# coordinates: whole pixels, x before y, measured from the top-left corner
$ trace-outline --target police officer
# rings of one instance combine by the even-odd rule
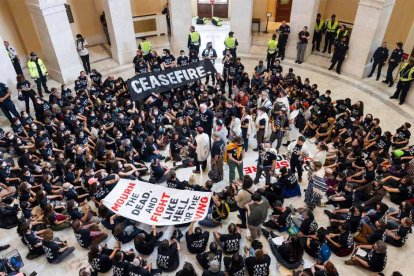
[[[151,56],[150,54],[152,49],[152,46],[150,42],[146,40],[146,37],[142,37],[141,40],[143,40],[139,43],[138,50],[139,48],[142,52],[143,59],[148,62]]]
[[[349,47],[348,46],[346,42],[346,37],[342,37],[341,41],[340,42],[336,42],[334,46],[334,53],[331,61],[331,65],[328,70],[332,70],[336,64],[337,63],[336,71],[339,75],[341,67],[346,55],[346,53]]]
[[[290,34],[290,28],[286,23],[286,21],[282,21],[282,25],[279,27],[278,32],[279,32],[278,45],[279,52],[277,57],[280,58],[282,59],[280,60],[284,60],[285,54],[285,50],[289,34]]]
[[[276,39],[276,34],[273,34],[271,39],[270,39],[268,43],[267,58],[267,70],[269,70],[274,64],[276,56],[277,48],[278,43]]]
[[[398,105],[402,105],[404,102],[407,94],[410,88],[411,82],[413,81],[414,77],[414,58],[410,59],[409,63],[405,63],[401,68],[399,73],[400,77],[399,81],[397,85],[397,89],[393,96],[390,97],[390,99],[396,99],[400,96],[400,101]],[[400,95],[400,91],[401,93],[401,97]]]
[[[32,52],[30,54],[30,58],[27,65],[28,65],[29,74],[36,83],[39,96],[43,98],[42,89],[42,85],[46,93],[50,93],[46,84],[48,72],[43,62],[40,58],[38,58],[36,53]]]
[[[378,68],[376,80],[378,81],[380,77],[382,68],[388,58],[389,54],[389,53],[386,42],[383,42],[381,47],[378,47],[374,53],[372,58],[370,62],[374,61],[371,71],[367,77],[370,78],[373,74],[374,73],[377,66],[378,64]]]
[[[264,171],[265,174],[265,185],[269,186],[270,185],[270,181],[271,175],[275,173],[274,172],[276,167],[277,154],[277,150],[271,147],[271,142],[269,141],[265,141],[262,145],[258,146],[260,147],[259,160],[258,158],[257,170],[254,181],[255,184],[258,184],[261,176]]]
[[[313,52],[316,48],[317,51],[320,51],[320,45],[324,28],[324,21],[321,17],[321,14],[319,13],[318,12],[317,16],[314,29],[314,33],[312,43],[312,50]]]
[[[336,20],[336,16],[334,13],[328,21],[327,19],[325,27],[326,31],[325,38],[325,43],[323,53],[324,53],[328,50],[329,55],[331,52],[331,48],[334,43],[335,36],[338,26],[339,22]]]
[[[237,54],[236,52],[238,44],[238,42],[236,38],[234,38],[234,32],[230,31],[228,35],[225,39],[224,43],[225,47],[225,51],[228,50],[230,50],[231,55],[235,61],[236,57],[237,59]]]
[[[4,41],[4,45],[9,56],[12,62],[14,68],[17,75],[23,75],[22,69],[20,64],[20,60],[18,56],[17,52],[14,47],[11,46],[8,41]]]
[[[189,51],[194,50],[197,54],[198,55],[201,42],[201,37],[199,33],[200,32],[195,31],[195,27],[191,25],[190,29],[190,33],[188,36],[188,41],[187,46],[189,50]]]
[[[335,41],[341,41],[342,37],[346,37],[348,41],[348,30],[345,25],[341,25],[340,30],[339,28],[336,32]]]
[[[394,83],[393,74],[394,69],[395,69],[402,60],[403,58],[403,52],[404,52],[402,48],[403,47],[403,43],[401,42],[399,42],[395,45],[397,46],[393,51],[388,61],[389,65],[388,67],[386,79],[382,82],[389,84],[389,87],[392,87]]]

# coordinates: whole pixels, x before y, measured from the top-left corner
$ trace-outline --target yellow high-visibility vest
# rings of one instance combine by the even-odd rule
[[[405,63],[401,68],[400,73],[400,81],[404,82],[408,82],[413,80],[414,78],[412,76],[414,72],[414,66],[412,67],[411,68],[409,71],[404,73],[404,75],[401,75],[401,74],[406,67],[407,67],[409,63]]]
[[[231,49],[235,48],[236,40],[234,37],[226,37],[225,41],[224,42],[226,49]]]
[[[143,53],[143,55],[146,55],[150,53],[151,49],[151,43],[148,41],[144,41],[140,42],[140,47]]]
[[[194,31],[195,32],[190,33],[191,43],[196,46],[200,45],[199,44],[199,42],[200,34],[198,32]]]
[[[271,54],[275,53],[276,51],[277,45],[277,41],[272,39],[270,39],[268,43],[268,53]]]
[[[39,78],[39,73],[35,62],[30,59],[27,64],[28,66],[30,76],[35,79],[35,78]],[[46,76],[47,70],[43,62],[39,57],[37,60],[43,76]]]
[[[332,22],[333,21],[329,20],[327,22],[327,31],[330,32],[335,32],[336,29],[339,23],[337,22],[339,21],[334,21],[332,26]]]
[[[321,30],[323,26],[324,22],[323,18],[322,20],[321,18],[319,24],[316,22],[314,30],[317,31]]]
[[[348,30],[345,30],[342,36],[342,37],[346,37],[348,34]],[[336,39],[340,38],[339,37],[340,31],[342,30],[338,29],[337,32]]]

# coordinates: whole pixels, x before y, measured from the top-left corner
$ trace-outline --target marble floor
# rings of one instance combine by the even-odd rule
[[[373,114],[380,119],[383,131],[388,130],[393,131],[406,121],[413,123],[414,111],[410,106],[398,106],[396,101],[391,101],[387,98],[394,90],[372,79],[358,80],[342,75],[338,75],[327,70],[329,58],[313,54],[305,63],[298,65],[291,60],[287,59],[282,62],[283,68],[293,68],[295,73],[303,78],[308,77],[312,83],[317,83],[321,92],[330,89],[334,99],[349,97],[354,101],[360,100],[364,102],[364,112]],[[78,245],[71,229],[66,229],[55,234],[76,248],[75,252],[62,263],[58,265],[48,264],[44,256],[34,260],[24,260],[25,265],[22,271],[28,273],[35,271],[41,276],[45,275],[74,276],[82,265],[87,264],[87,251]],[[90,48],[92,67],[98,69],[105,76],[110,72],[118,76],[128,78],[134,75],[132,64],[119,66],[112,60],[106,45],[98,45]],[[389,275],[397,269],[405,275],[411,275],[414,265],[410,263],[414,252],[414,238],[411,234],[403,248],[388,247],[388,262],[384,271],[385,275]],[[250,53],[241,56],[247,72],[251,75],[254,67],[260,58],[264,60],[265,56],[266,42],[270,34],[253,33],[253,45]],[[225,24],[221,30],[209,25],[199,26],[203,42],[212,41],[219,53],[222,42],[228,30]],[[23,256],[27,255],[27,250],[20,241],[14,229],[10,230],[0,229],[0,244],[12,244],[10,249],[18,249]],[[331,260],[335,265],[341,275],[376,275],[360,268],[345,266],[342,261],[346,259],[332,256]],[[200,265],[196,264],[194,256],[187,251],[184,240],[182,241],[181,260],[180,268],[185,261],[193,263],[197,271],[201,275]],[[171,46],[167,36],[149,38],[156,50]],[[275,258],[271,255],[272,261],[271,275],[292,275],[292,272],[282,267],[277,271]],[[328,221],[321,208],[316,208],[315,216],[320,226],[328,226]],[[229,223],[233,222],[238,223],[237,214],[233,212],[217,231],[225,232]],[[191,173],[191,168],[177,170],[177,177],[182,180],[188,180]],[[245,166],[255,163],[257,154],[250,150],[247,154]],[[286,204],[291,204],[296,207],[303,205],[303,199],[298,197],[286,200]],[[228,178],[228,172],[224,181],[216,184],[213,190],[219,190],[226,185]],[[4,117],[0,117],[0,125],[6,130],[10,128]],[[169,237],[174,227],[163,227],[165,237]],[[199,183],[203,184],[207,179],[206,173],[199,176]],[[114,238],[109,238],[106,242],[110,248],[115,244]],[[133,247],[133,243],[122,245],[122,250],[128,250]],[[261,239],[267,252],[271,252],[263,236]],[[155,262],[155,253],[148,257],[148,262]],[[50,87],[60,85],[52,80],[48,82]],[[217,71],[223,70],[219,60],[217,64]],[[16,100],[18,106],[21,110],[24,105]],[[150,230],[147,225],[139,225],[145,230]],[[307,183],[304,181],[301,188],[306,188]],[[247,232],[242,229],[242,236],[246,236]],[[313,152],[315,146],[308,142]],[[285,153],[286,149],[282,147],[280,153]],[[311,261],[310,257],[305,254],[305,259]],[[245,238],[242,243],[242,247],[246,245]],[[102,275],[112,275],[110,272]],[[259,186],[263,185],[263,179]],[[5,254],[9,250],[0,253]],[[211,235],[210,241],[214,240]],[[255,146],[253,141],[251,147]],[[175,275],[172,273],[164,275]]]

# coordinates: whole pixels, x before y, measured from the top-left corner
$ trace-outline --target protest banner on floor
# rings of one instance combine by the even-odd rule
[[[180,67],[176,67],[158,72],[150,72],[136,75],[127,81],[128,89],[132,100],[141,100],[149,96],[153,93],[159,93],[173,89],[188,84],[195,82],[197,80],[205,78],[209,74],[215,73],[216,71],[210,60],[204,60],[199,62]]]
[[[244,174],[253,175],[255,175],[257,171],[257,157],[255,158],[246,158],[243,162],[244,168]],[[281,167],[285,167],[290,170],[290,163],[286,154],[279,154],[277,155],[276,164],[276,170],[279,171]],[[304,160],[303,165],[302,167],[305,172],[309,171],[310,169],[309,165],[306,164],[306,161],[312,161],[312,157],[305,157]]]
[[[145,182],[121,179],[113,190],[103,200],[103,204],[114,213],[132,220],[144,223],[150,225],[176,225],[204,219],[207,215],[211,197],[210,192],[198,192],[168,188],[164,186],[151,184]]]

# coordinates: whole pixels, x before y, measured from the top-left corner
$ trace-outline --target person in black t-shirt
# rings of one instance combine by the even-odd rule
[[[207,231],[203,232],[201,228],[199,227],[194,228],[194,222],[190,222],[192,223],[189,226],[188,230],[186,233],[186,239],[187,247],[190,253],[195,254],[204,252],[206,248],[208,241],[210,233]]]
[[[88,248],[91,244],[99,244],[105,240],[108,236],[108,235],[100,230],[98,225],[96,223],[92,223],[84,225],[82,225],[81,221],[77,219],[72,222],[72,228],[74,232],[76,238],[80,246],[84,248]]]
[[[245,264],[243,257],[236,253],[231,257],[224,257],[223,260],[225,268],[225,270],[228,275],[237,276],[244,276],[245,274],[244,272]]]
[[[360,245],[355,248],[355,252],[350,259],[345,261],[345,264],[350,265],[358,265],[364,268],[368,269],[373,272],[381,272],[385,268],[387,260],[387,245],[381,239],[372,245]],[[365,256],[358,255],[358,250],[361,249],[366,252]]]
[[[88,261],[91,266],[96,273],[104,273],[109,271],[112,267],[112,260],[113,260],[116,253],[120,250],[120,246],[118,242],[117,246],[112,249],[114,250],[107,248],[106,244],[103,248],[102,246],[97,244],[93,245],[90,246],[90,251],[88,254]]]
[[[289,207],[284,207],[282,202],[278,200],[274,202],[273,206],[274,210],[272,214],[271,219],[264,223],[263,226],[278,230],[280,232],[286,231],[293,223],[291,215],[292,211]]]
[[[351,232],[351,225],[347,222],[343,224],[340,224],[338,229],[340,233],[336,234],[331,233],[326,236],[327,241],[330,248],[337,256],[342,257],[346,256],[352,253],[354,247],[354,243],[353,236]]]
[[[316,233],[318,228],[318,224],[314,217],[314,215],[311,209],[309,208],[305,208],[301,213],[303,220],[298,220],[297,218],[293,217],[292,219],[295,224],[299,229],[299,231],[297,235],[300,237],[314,236]]]
[[[32,225],[29,221],[25,221],[20,227],[20,229],[23,234],[23,239],[25,242],[29,250],[29,252],[26,256],[27,259],[33,259],[38,257],[44,254],[45,253],[43,247],[42,241],[42,237],[37,236],[42,234],[46,231],[45,230],[35,231],[32,230]]]
[[[268,255],[264,253],[262,249],[257,249],[254,256],[247,257],[245,260],[245,265],[248,272],[250,276],[268,276],[270,272],[270,267],[271,259]]]
[[[289,171],[286,167],[282,167],[279,171],[281,175],[276,184],[277,185],[283,190],[283,194],[284,198],[288,198],[297,196],[301,196],[301,194],[300,187],[295,174],[294,175],[290,169]]]
[[[72,253],[75,249],[74,247],[69,247],[66,242],[62,242],[58,239],[54,239],[53,232],[51,229],[46,229],[43,233],[43,239],[42,243],[44,251],[46,255],[46,257],[49,263],[54,263],[56,264],[61,262]]]
[[[391,229],[393,230],[387,229],[385,232],[383,236],[383,240],[387,243],[392,245],[396,247],[402,247],[405,243],[411,230],[411,227],[413,223],[411,218],[406,217],[401,220],[401,225],[396,229]]]
[[[180,51],[180,55],[177,59],[177,65],[181,67],[181,66],[185,66],[189,64],[189,59],[186,55],[185,57],[185,51],[183,50]]]
[[[135,248],[140,254],[146,255],[150,255],[154,250],[157,242],[160,237],[162,237],[163,233],[162,231],[158,233],[156,231],[156,227],[152,225],[151,233],[149,234],[144,231],[143,231],[134,238],[134,242]]]
[[[157,257],[156,262],[159,269],[164,272],[171,272],[176,270],[179,266],[179,257],[180,243],[180,239],[184,236],[179,229],[174,230],[170,243],[167,239],[162,240],[158,248]]]
[[[273,175],[276,167],[277,151],[277,150],[271,147],[271,143],[270,141],[266,141],[261,145],[258,146],[260,150],[258,162],[257,166],[257,170],[254,181],[254,184],[258,184],[263,172],[265,173],[265,185],[269,186],[270,184],[270,180],[272,173]]]
[[[204,270],[202,274],[202,276],[225,276],[225,274],[224,272],[220,270],[221,264],[220,262],[214,259],[215,260],[210,261],[209,266],[209,268]]]
[[[240,246],[241,235],[239,231],[239,230],[234,223],[230,223],[228,227],[228,234],[222,234],[217,231],[214,231],[213,234],[215,239],[221,246],[223,250],[226,254],[231,254],[238,253]]]
[[[220,182],[222,180],[224,175],[223,168],[223,157],[226,145],[225,145],[224,141],[220,138],[220,134],[218,132],[214,132],[213,135],[213,144],[211,150],[211,169],[215,168],[219,173],[220,179],[219,178]]]
[[[112,275],[115,276],[129,276],[128,271],[128,270],[130,263],[125,259],[124,254],[123,252],[119,251],[117,251],[114,257],[112,269]],[[133,252],[132,255],[134,255]]]
[[[198,262],[204,270],[211,268],[210,264],[211,264],[212,261],[218,261],[218,265],[219,269],[221,267],[222,255],[222,250],[218,248],[217,243],[215,242],[211,242],[209,247],[209,251],[203,253],[199,253],[195,256]]]
[[[163,70],[164,69],[172,68],[176,66],[176,60],[174,56],[170,54],[170,50],[168,49],[163,49],[163,57],[161,58]]]
[[[395,134],[392,137],[392,145],[394,149],[399,149],[405,147],[409,142],[411,135],[410,131],[409,130],[411,126],[411,124],[407,122],[397,129]]]

